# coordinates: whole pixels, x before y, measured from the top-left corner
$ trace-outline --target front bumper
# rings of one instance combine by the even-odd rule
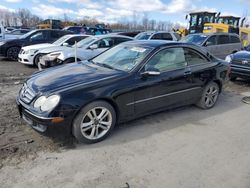
[[[62,114],[62,117],[49,117],[38,115],[32,112],[26,108],[22,101],[17,97],[16,102],[19,113],[21,118],[31,127],[37,131],[41,133],[44,133],[48,131],[48,129],[59,128],[64,131],[69,133],[71,129],[72,119],[74,119],[69,117],[70,116],[64,117]],[[73,113],[72,116],[73,117]]]
[[[63,61],[57,58],[55,60],[51,61],[45,60],[42,56],[39,60],[40,65],[45,68],[53,67],[54,66],[60,65],[64,62]]]
[[[229,74],[236,76],[246,78],[250,78],[250,67],[244,66],[242,66],[231,64],[231,73]]]
[[[33,65],[33,57],[31,55],[27,54],[19,54],[18,57],[18,62],[23,64],[32,65]]]

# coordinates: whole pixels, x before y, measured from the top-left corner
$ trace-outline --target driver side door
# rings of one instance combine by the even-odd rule
[[[159,51],[152,57],[150,59],[141,70],[136,78],[136,82],[139,87],[137,89],[135,93],[135,99],[134,103],[135,107],[135,112],[136,116],[140,116],[165,109],[169,107],[176,107],[188,103],[189,99],[192,98],[192,93],[197,91],[192,85],[192,81],[190,80],[191,72],[187,66],[184,53],[184,49],[181,47],[174,47],[172,48],[167,48]],[[148,71],[158,72],[161,74],[159,75],[143,77],[140,75]]]

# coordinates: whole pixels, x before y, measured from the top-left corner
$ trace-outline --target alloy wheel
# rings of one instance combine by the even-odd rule
[[[214,87],[216,86],[212,86],[208,88],[205,94],[205,98],[204,98],[206,106],[209,108],[213,106],[216,102],[219,94],[218,88]]]
[[[111,127],[112,123],[112,115],[110,111],[106,108],[102,107],[95,107],[87,112],[84,116],[81,123],[81,127],[80,125],[82,135],[88,139],[93,140],[95,140],[101,138],[106,135]]]

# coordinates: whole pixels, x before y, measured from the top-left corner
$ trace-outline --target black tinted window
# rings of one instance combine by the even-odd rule
[[[218,38],[218,42],[219,46],[221,44],[229,44],[230,42],[229,36],[227,35],[219,35]]]
[[[104,38],[106,39],[102,39],[96,42],[95,44],[99,45],[98,46],[98,48],[109,48],[113,46],[114,46],[114,40],[111,38]]]
[[[81,36],[75,36],[77,37],[73,37],[66,41],[66,43],[67,43],[71,46],[75,44],[77,42],[78,42],[83,39],[87,37]]]
[[[154,70],[157,71],[162,72],[179,69],[186,67],[187,62],[186,64],[184,53],[184,49],[182,48],[170,48],[162,50],[152,57],[149,61],[145,66],[145,71],[150,71]]]
[[[41,40],[45,40],[47,38],[46,35],[46,31],[39,31],[37,32],[32,35],[31,35],[30,39],[33,41]]]
[[[159,40],[163,38],[162,37],[161,33],[156,33],[158,34],[154,34],[151,39],[155,40]]]
[[[210,36],[206,42],[206,46],[210,46],[218,44],[216,42],[216,36],[211,36],[211,38]]]
[[[51,31],[51,38],[53,39],[57,39],[61,37],[66,34],[66,33],[59,31]]]
[[[124,38],[115,38],[115,45],[117,45],[124,42],[129,41],[132,39]]]
[[[162,40],[173,40],[173,39],[170,33],[162,33]]]
[[[204,58],[204,57],[193,50],[188,48],[185,48],[184,50],[186,62],[189,64],[187,65],[196,65],[206,63],[208,62],[208,60]]]
[[[231,43],[240,43],[240,39],[239,38],[235,36],[231,36]]]

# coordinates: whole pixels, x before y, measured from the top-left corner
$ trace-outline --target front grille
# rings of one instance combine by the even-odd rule
[[[233,65],[237,65],[246,67],[250,67],[250,59],[233,59],[232,62]]]
[[[35,93],[29,88],[28,88],[27,84],[24,84],[23,87],[20,92],[20,99],[27,104],[29,104],[35,97]]]

